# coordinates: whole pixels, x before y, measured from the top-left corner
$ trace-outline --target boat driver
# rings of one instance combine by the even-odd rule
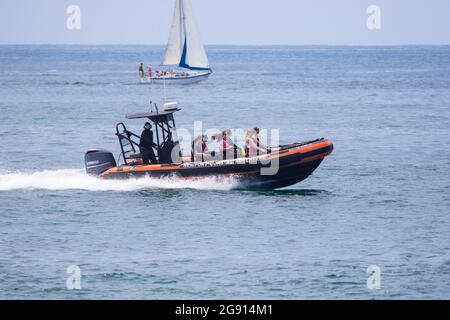
[[[153,147],[157,148],[157,144],[154,143],[153,138],[152,125],[148,122],[147,121],[144,125],[144,129],[141,135],[140,140],[139,146],[142,159],[144,165],[146,165],[150,163],[154,164],[157,162],[156,159],[153,149]]]

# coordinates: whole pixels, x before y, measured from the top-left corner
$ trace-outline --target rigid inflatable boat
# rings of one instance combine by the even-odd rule
[[[273,189],[293,185],[307,178],[333,150],[332,142],[323,138],[314,140],[276,147],[276,151],[247,157],[239,156],[236,151],[230,156],[225,155],[204,161],[195,161],[193,157],[182,157],[178,140],[176,138],[176,129],[174,117],[174,113],[180,110],[176,104],[168,104],[163,111],[149,112],[126,115],[126,119],[149,119],[155,126],[156,136],[157,164],[143,165],[139,150],[139,136],[127,130],[123,123],[117,123],[116,128],[116,136],[118,137],[121,151],[118,165],[112,153],[104,150],[90,150],[86,152],[85,157],[86,170],[88,174],[97,176],[102,179],[121,179],[145,177],[174,177],[185,178],[218,177],[222,176],[235,178],[239,182],[239,186],[246,188]]]

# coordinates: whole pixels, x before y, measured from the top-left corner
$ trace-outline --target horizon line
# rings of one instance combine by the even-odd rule
[[[414,43],[392,44],[262,44],[223,44],[214,43],[210,44],[205,44],[205,46],[250,46],[248,47],[269,46],[279,47],[284,46],[323,46],[321,47],[327,46],[332,47],[341,46],[364,47],[379,47],[412,46],[450,46],[450,43]],[[153,44],[131,43],[65,43],[49,43],[44,42],[40,43],[0,43],[0,46],[66,46],[165,46],[168,44]]]

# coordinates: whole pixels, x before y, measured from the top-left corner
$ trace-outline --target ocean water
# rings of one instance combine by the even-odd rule
[[[212,46],[207,48],[214,74],[206,81],[192,86],[167,87],[142,85],[137,82],[137,63],[157,66],[165,48],[157,46],[0,46],[0,299],[227,299],[232,298],[255,299],[450,299],[450,46],[362,47],[252,47]],[[281,143],[325,137],[334,141],[335,150],[307,180],[288,188],[272,191],[235,190],[236,182],[231,179],[207,179],[188,182],[174,179],[156,179],[121,181],[101,181],[85,175],[83,157],[86,149],[101,147],[119,153],[114,127],[128,113],[148,110],[150,101],[161,102],[165,100],[179,102],[183,109],[177,116],[177,126],[192,130],[194,121],[202,119],[204,128],[246,128],[256,126],[279,129]],[[69,290],[67,268],[75,264],[81,269],[81,290]],[[380,267],[380,289],[369,289],[367,267]],[[125,121],[132,130],[139,131],[142,125],[139,121]]]

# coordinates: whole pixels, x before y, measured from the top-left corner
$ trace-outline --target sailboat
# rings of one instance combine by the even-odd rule
[[[196,25],[190,0],[175,0],[175,6],[173,20],[167,46],[165,52],[161,65],[166,67],[166,71],[157,71],[148,75],[146,80],[151,83],[172,84],[186,84],[198,82],[207,78],[212,73],[207,56]]]

